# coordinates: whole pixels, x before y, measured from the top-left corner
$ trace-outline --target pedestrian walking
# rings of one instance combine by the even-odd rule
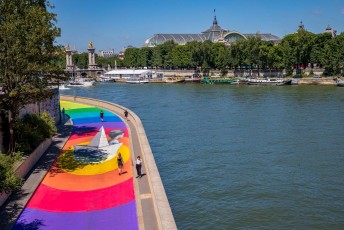
[[[125,109],[124,114],[126,119],[128,119],[128,111],[126,110]]]
[[[62,113],[62,122],[64,122],[65,118],[65,110],[63,106]]]
[[[117,160],[119,175],[121,175],[122,174],[123,166],[124,165],[122,155],[121,157],[121,153],[118,153]]]
[[[104,113],[101,109],[100,113],[100,117],[102,123],[104,119]]]
[[[142,176],[141,171],[142,165],[142,161],[140,157],[141,156],[137,156],[136,163],[137,177],[135,178],[141,178]]]

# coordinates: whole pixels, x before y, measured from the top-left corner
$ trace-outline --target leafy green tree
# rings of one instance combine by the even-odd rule
[[[163,61],[161,52],[163,51],[161,50],[160,46],[158,46],[153,48],[152,57],[152,64],[155,68],[159,68],[163,66]]]
[[[201,48],[202,44],[201,42],[193,41],[192,42],[188,42],[186,45],[188,50],[189,50],[190,60],[190,65],[191,67],[196,69],[202,65],[202,50]]]
[[[169,68],[173,67],[172,54],[172,52],[173,48],[177,45],[172,41],[168,41],[163,44],[160,45],[161,53],[163,62],[163,66]]]
[[[72,55],[72,60],[74,65],[81,69],[87,69],[88,67],[88,53],[85,52],[81,53]]]
[[[268,61],[268,65],[270,69],[283,69],[283,50],[281,46],[279,45],[274,45],[269,48]]]
[[[341,33],[341,34],[330,40],[325,44],[322,55],[322,63],[325,68],[325,74],[327,75],[340,74],[342,71],[344,67],[344,33]]]
[[[238,40],[233,43],[232,43],[230,51],[232,61],[232,65],[236,68],[238,67],[240,68],[244,65],[248,65],[247,60],[247,55],[245,47],[246,47],[246,40],[242,39]]]
[[[300,71],[301,66],[306,67],[311,61],[311,54],[315,35],[303,29],[299,29],[296,33],[287,35],[282,39],[281,44],[283,48],[283,52],[285,67],[289,73],[293,65],[297,64],[297,72],[301,72]]]
[[[125,50],[125,56],[123,61],[125,66],[128,67],[136,67],[140,66],[139,59],[140,53],[140,49],[138,48],[132,47],[134,48],[129,48]]]
[[[190,65],[190,53],[188,49],[188,46],[184,45],[178,45],[174,47],[172,51],[172,63],[174,67],[183,68],[188,68]]]
[[[17,190],[21,187],[22,183],[22,179],[17,176],[14,172],[13,169],[15,162],[19,161],[22,157],[20,153],[15,153],[11,156],[6,155],[2,153],[0,153],[0,182],[1,180],[0,187],[0,193],[9,193],[13,191]]]
[[[288,35],[283,38],[280,44],[281,49],[282,47],[283,59],[283,64],[286,71],[287,75],[292,75],[293,71],[293,65],[298,61],[296,53],[296,50],[292,47],[295,47],[295,43],[291,36],[289,35]]]
[[[310,56],[310,59],[311,63],[318,64],[320,64],[324,62],[326,58],[323,54],[324,54],[324,50],[326,43],[327,45],[332,38],[332,35],[329,33],[320,33],[322,34],[317,34],[314,36],[314,40]]]
[[[228,48],[222,43],[214,43],[212,47],[212,51],[214,67],[217,69],[219,69],[224,70],[229,64],[229,57],[230,59],[229,52],[227,52],[227,50]]]
[[[147,67],[152,66],[152,63],[153,49],[149,47],[144,47],[139,50],[138,63],[140,67]]]
[[[60,29],[56,27],[56,15],[47,11],[52,7],[44,0],[1,0],[0,5],[0,85],[3,91],[2,100],[4,106],[8,111],[9,134],[10,138],[8,150],[11,154],[14,150],[14,135],[13,124],[14,120],[18,115],[20,109],[25,105],[51,96],[52,92],[47,87],[50,82],[54,79],[59,79],[64,80],[64,76],[61,68],[55,62],[61,54],[61,47],[55,46],[54,41],[60,34]]]

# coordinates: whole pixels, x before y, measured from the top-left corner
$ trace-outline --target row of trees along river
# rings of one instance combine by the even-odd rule
[[[344,66],[344,32],[334,38],[328,33],[314,34],[303,29],[299,29],[296,33],[286,35],[277,45],[269,41],[264,41],[258,37],[249,37],[247,40],[243,39],[237,41],[228,46],[222,43],[213,43],[209,41],[201,42],[192,41],[184,45],[177,45],[172,40],[155,47],[129,48],[125,50],[124,60],[116,57],[110,58],[96,57],[96,61],[99,66],[106,68],[109,64],[112,68],[116,65],[120,68],[126,68],[133,67],[138,68],[147,67],[169,69],[216,69],[226,73],[227,69],[249,68],[270,70],[277,69],[285,69],[288,75],[292,74],[294,68],[299,69],[307,67],[310,63],[312,68],[314,64],[325,69],[325,74],[330,75],[336,75],[342,73]],[[87,53],[82,53],[73,56],[73,62],[80,68],[86,67],[88,59]]]

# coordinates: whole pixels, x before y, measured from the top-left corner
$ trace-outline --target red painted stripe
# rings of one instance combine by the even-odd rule
[[[43,184],[41,184],[28,204],[27,207],[42,210],[54,212],[78,212],[96,210],[100,210],[118,206],[129,202],[135,200],[133,185],[133,181],[134,180],[130,179],[122,183],[106,188],[88,191],[68,191],[55,189],[47,186]]]

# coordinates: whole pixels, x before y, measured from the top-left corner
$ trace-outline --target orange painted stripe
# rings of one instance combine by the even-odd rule
[[[79,175],[71,174],[62,170],[55,165],[51,167],[47,175],[42,182],[43,184],[52,188],[63,190],[78,191],[83,191],[94,190],[109,187],[123,182],[131,178],[132,178],[132,161],[127,161],[124,165],[123,171],[127,172],[121,175],[118,175],[117,164],[113,166],[117,169],[112,170],[112,171],[101,174],[91,175]]]

